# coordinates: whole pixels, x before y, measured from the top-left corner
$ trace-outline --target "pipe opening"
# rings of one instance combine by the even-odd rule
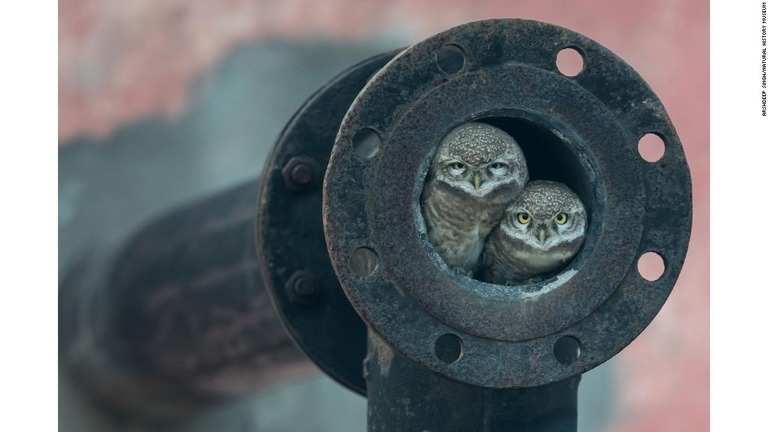
[[[595,171],[585,150],[579,151],[580,146],[573,144],[579,139],[568,132],[534,119],[533,115],[522,113],[518,116],[490,116],[474,120],[474,124],[489,125],[511,136],[522,152],[530,179],[524,189],[510,198],[504,206],[505,210],[489,233],[476,228],[476,223],[459,210],[455,217],[449,213],[449,206],[472,206],[472,212],[479,214],[486,210],[483,206],[483,197],[466,198],[463,194],[472,195],[475,190],[481,191],[486,181],[491,182],[493,175],[480,179],[477,173],[481,168],[459,158],[455,162],[446,158],[444,152],[438,149],[428,165],[442,163],[447,165],[440,167],[443,185],[435,186],[437,175],[437,165],[429,169],[423,189],[442,187],[443,195],[453,195],[435,205],[427,206],[429,192],[421,191],[421,211],[429,233],[428,238],[440,258],[452,269],[461,275],[492,284],[512,286],[534,284],[556,276],[572,266],[586,247],[590,235],[594,230],[592,224],[597,221],[598,198],[595,189]],[[522,196],[543,183],[548,187],[563,189],[557,191],[559,197],[567,195],[580,202],[579,207],[566,207],[540,219],[521,211],[511,214],[515,205],[523,200]],[[449,219],[466,219],[466,232],[457,234],[449,229],[441,234],[442,227],[434,221],[442,217]],[[474,229],[478,231],[479,245],[473,246],[461,244],[461,237]],[[522,228],[530,223],[529,231],[521,230],[521,238],[505,238],[511,227]],[[506,169],[503,160],[498,163],[490,163],[482,168],[492,172]],[[476,264],[463,266],[456,255],[467,254],[469,260],[476,259]],[[531,245],[530,258],[516,256]],[[494,263],[494,257],[505,253],[509,260],[501,258],[499,264]],[[437,245],[443,240],[456,243],[456,246]],[[487,138],[479,136],[468,140],[482,141]],[[450,193],[450,186],[451,179],[457,181]],[[456,224],[455,220],[448,220],[447,224]],[[491,200],[494,192],[485,195]],[[448,216],[435,215],[441,211]],[[445,136],[436,149],[444,142]]]

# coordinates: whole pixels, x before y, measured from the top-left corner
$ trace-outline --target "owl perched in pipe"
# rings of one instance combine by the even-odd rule
[[[421,198],[421,207],[430,240],[439,255],[450,267],[464,275],[473,276],[487,235],[498,223],[508,203],[518,195],[529,178],[528,168],[522,151],[516,141],[508,134],[499,128],[483,123],[470,122],[462,125],[449,132],[441,143],[432,162]]]
[[[587,215],[584,205],[576,194],[563,184],[550,181],[533,181],[528,183],[518,197],[509,204],[499,226],[492,231],[488,237],[481,260],[482,264],[481,279],[487,282],[503,285],[512,285],[539,280],[560,269],[579,251],[585,239],[587,227]]]

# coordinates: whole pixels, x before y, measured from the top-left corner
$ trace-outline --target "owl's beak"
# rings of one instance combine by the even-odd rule
[[[536,237],[542,245],[543,245],[548,238],[549,234],[545,227],[537,227],[535,234]]]
[[[473,183],[474,187],[476,190],[479,189],[482,183],[482,181],[479,173],[473,173]]]

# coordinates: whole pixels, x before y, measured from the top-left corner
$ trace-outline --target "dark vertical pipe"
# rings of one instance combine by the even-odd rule
[[[252,181],[172,212],[155,221],[129,239],[119,250],[95,252],[70,271],[60,284],[60,366],[66,370],[100,402],[125,413],[159,417],[171,417],[187,413],[204,405],[248,392],[300,370],[311,370],[309,363],[294,345],[273,309],[262,282],[254,250],[254,230],[258,198],[258,181]]]
[[[374,333],[369,331],[369,346],[365,366],[368,394],[368,431],[373,432],[416,431],[444,432],[461,431],[486,432],[515,431],[538,432],[574,432],[577,427],[577,394],[580,375],[544,386],[520,389],[493,389],[471,386],[444,378],[416,365],[397,353]]]

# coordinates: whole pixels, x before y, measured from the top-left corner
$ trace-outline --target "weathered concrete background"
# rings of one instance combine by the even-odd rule
[[[612,49],[634,67],[659,94],[680,134],[692,169],[694,188],[694,229],[687,265],[670,299],[652,325],[624,352],[585,378],[582,388],[582,418],[592,419],[580,430],[641,431],[703,431],[709,428],[709,57],[708,4],[692,0],[612,1],[573,2],[561,1],[323,1],[179,1],[60,0],[59,104],[60,170],[60,252],[62,269],[90,243],[116,240],[159,211],[257,175],[273,139],[300,103],[324,81],[356,61],[389,48],[410,44],[445,28],[474,19],[508,16],[545,20],[580,32]],[[261,393],[250,400],[190,419],[175,430],[360,430],[364,421],[364,401],[320,377]],[[89,408],[63,382],[60,392],[62,430],[112,430],[117,427]]]

